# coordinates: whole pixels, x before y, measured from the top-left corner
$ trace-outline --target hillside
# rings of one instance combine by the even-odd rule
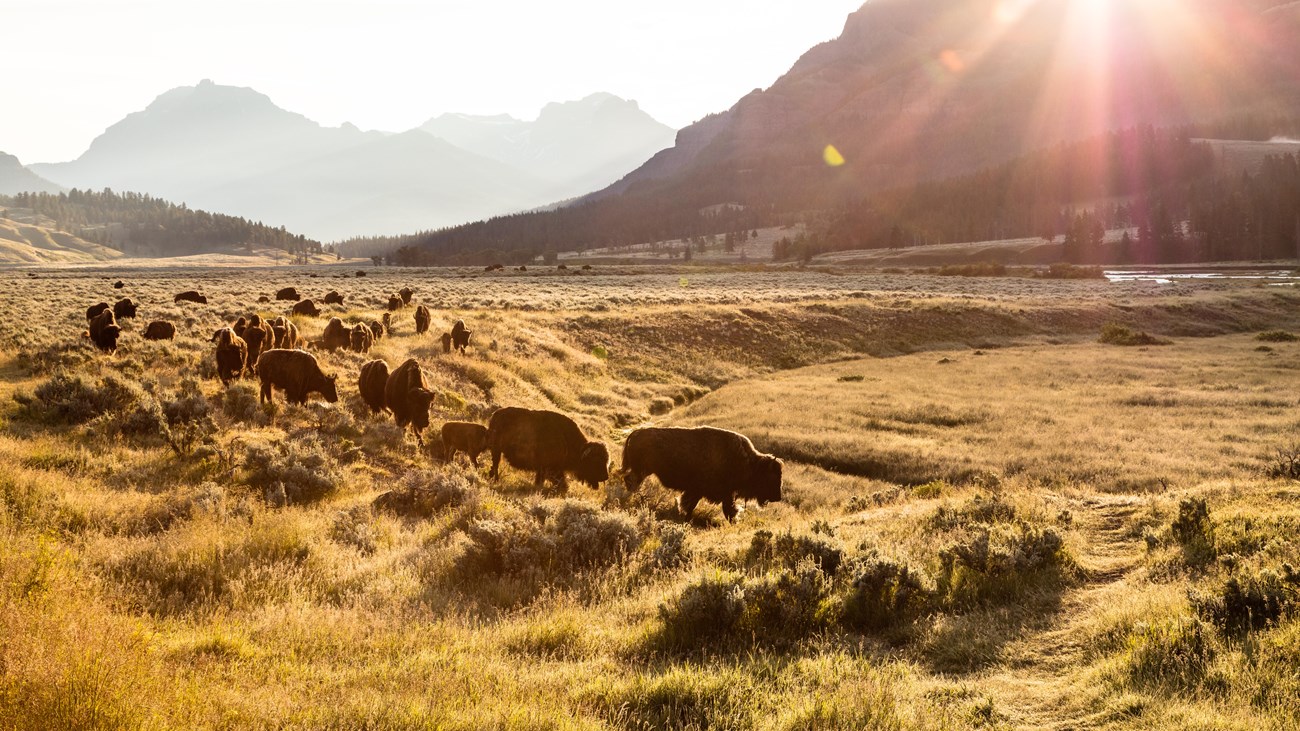
[[[43,178],[23,166],[15,156],[0,152],[0,195],[10,195],[22,192],[61,192],[61,187]]]
[[[113,249],[87,241],[71,234],[46,227],[22,223],[6,218],[0,212],[0,265],[85,263],[109,261],[123,257],[122,253]]]

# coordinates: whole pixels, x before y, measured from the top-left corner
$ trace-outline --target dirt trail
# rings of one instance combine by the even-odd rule
[[[1064,593],[1059,610],[1048,626],[1023,638],[1010,647],[1004,668],[979,682],[995,698],[998,709],[1007,714],[1011,726],[1018,729],[1048,729],[1056,731],[1078,731],[1108,727],[1109,713],[1100,713],[1087,701],[1096,695],[1079,671],[1087,665],[1085,624],[1119,592],[1125,591],[1127,577],[1139,564],[1143,555],[1142,539],[1128,534],[1129,520],[1142,504],[1137,497],[1102,495],[1075,501],[1072,510],[1087,539],[1077,558],[1085,573],[1082,584]]]

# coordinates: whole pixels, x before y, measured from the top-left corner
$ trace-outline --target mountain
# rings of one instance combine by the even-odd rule
[[[0,195],[9,195],[22,192],[60,192],[61,187],[43,178],[23,166],[15,156],[0,152]]]
[[[107,129],[75,161],[30,166],[39,174],[72,188],[137,191],[200,208],[261,220],[322,239],[434,229],[486,216],[532,208],[594,190],[638,165],[667,142],[661,126],[630,103],[609,95],[597,95],[575,103],[549,105],[538,119],[493,142],[478,121],[468,125],[480,133],[457,132],[454,114],[433,127],[464,143],[463,148],[420,129],[397,135],[361,130],[350,124],[331,129],[275,105],[270,98],[251,89],[205,82],[170,90]]]
[[[547,104],[535,121],[527,122],[506,115],[488,116],[445,114],[426,122],[421,129],[464,149],[509,165],[555,185],[553,199],[557,200],[587,193],[607,186],[673,143],[675,131],[641,110],[635,101],[625,100],[608,93],[598,93],[577,101]]]
[[[767,89],[750,92],[730,108],[678,131],[675,143],[617,182],[563,210],[485,221],[422,238],[414,244],[432,258],[504,241],[529,252],[662,240],[728,230],[718,226],[780,222],[814,211],[835,211],[861,206],[874,193],[977,172],[1040,150],[1132,127],[1277,127],[1263,135],[1293,133],[1300,117],[1300,3],[1263,0],[1139,0],[1108,2],[1075,0],[870,0],[849,16],[839,37],[810,49]],[[734,202],[750,213],[748,222],[709,220],[706,211]]]

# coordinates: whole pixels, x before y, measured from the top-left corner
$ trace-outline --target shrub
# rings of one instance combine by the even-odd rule
[[[1201,498],[1187,498],[1180,502],[1178,517],[1170,525],[1170,534],[1181,546],[1186,564],[1193,566],[1203,566],[1212,561],[1217,554],[1214,537],[1214,526],[1210,517],[1206,501]]]
[[[337,512],[332,522],[330,535],[331,539],[339,543],[352,546],[365,555],[373,554],[377,547],[373,523],[373,515],[368,505],[359,505],[347,510]]]
[[[1264,342],[1294,342],[1300,339],[1300,337],[1290,332],[1282,330],[1274,330],[1258,333],[1255,337],[1256,340]]]
[[[657,569],[668,570],[678,568],[691,560],[692,552],[685,542],[689,532],[682,526],[669,523],[663,524],[658,534],[658,543],[651,552],[650,561],[651,566]]]
[[[197,380],[187,379],[182,382],[180,391],[162,406],[166,419],[168,443],[177,453],[186,454],[192,451],[194,445],[211,436],[217,429],[213,421],[211,405],[200,389]]]
[[[248,449],[243,466],[248,470],[247,483],[267,491],[269,502],[277,503],[281,495],[285,504],[309,503],[319,500],[335,492],[341,484],[342,476],[337,464],[321,441],[313,436],[286,439],[273,447],[255,446]]]
[[[252,423],[257,420],[262,411],[260,407],[258,388],[250,383],[239,381],[227,386],[222,394],[221,405],[222,412],[229,418],[240,423]]]
[[[833,575],[843,561],[843,550],[829,540],[814,536],[796,536],[789,532],[774,536],[770,531],[760,530],[755,533],[744,558],[745,562],[750,565],[778,565],[793,569],[805,559],[811,559],[826,575]]]
[[[930,600],[929,593],[924,586],[920,575],[905,564],[873,556],[855,561],[850,568],[852,577],[851,589],[843,599],[840,614],[841,620],[847,627],[857,630],[883,630],[901,622],[908,621],[925,611]]]
[[[1107,323],[1103,327],[1098,343],[1128,346],[1168,345],[1172,342],[1152,336],[1145,332],[1132,330],[1126,326],[1116,323]]]
[[[1127,638],[1123,665],[1129,678],[1141,684],[1156,685],[1169,685],[1180,688],[1194,688],[1204,676],[1216,654],[1211,629],[1199,619],[1189,617],[1137,624]]]
[[[1288,479],[1295,480],[1300,479],[1300,444],[1294,444],[1287,447],[1277,448],[1272,457],[1265,465],[1265,473],[1268,477],[1276,479]]]
[[[79,375],[73,376],[60,372],[36,388],[33,395],[18,394],[14,397],[29,418],[57,425],[79,425],[105,414],[122,412],[137,403],[145,392],[138,384],[127,381],[113,375],[104,376],[97,384],[90,384]]]
[[[1073,565],[1060,536],[1053,529],[1036,527],[1022,521],[1014,523],[978,528],[969,540],[953,544],[939,552],[940,565],[936,583],[936,593],[944,604],[955,607],[1002,603],[1018,597],[1037,584],[1058,582]]]
[[[661,626],[659,639],[668,646],[681,649],[690,649],[709,645],[732,635],[745,611],[745,587],[743,577],[733,573],[715,573],[685,587],[679,595],[659,607]]]
[[[397,514],[427,518],[448,509],[465,507],[468,513],[475,513],[481,501],[480,478],[477,473],[463,471],[449,465],[432,471],[412,470],[403,475],[397,488],[378,497],[375,502],[375,506],[393,511]]]
[[[797,567],[745,583],[743,600],[745,605],[740,624],[741,633],[768,640],[777,639],[796,639],[823,628],[826,622],[826,615],[822,610],[822,602],[830,595],[831,585],[827,575],[810,559],[805,559]]]
[[[986,525],[1013,521],[1016,517],[1016,507],[997,496],[988,498],[978,495],[960,506],[940,505],[930,517],[928,523],[931,528],[946,531],[976,525]]]
[[[1300,577],[1289,564],[1283,564],[1281,572],[1268,569],[1229,577],[1221,587],[1211,593],[1192,593],[1189,598],[1199,618],[1212,624],[1222,632],[1238,634],[1271,626],[1300,603]]]
[[[16,357],[18,367],[32,375],[42,375],[59,371],[78,368],[94,360],[96,352],[88,339],[80,339],[73,341],[63,341],[53,344],[19,350]]]

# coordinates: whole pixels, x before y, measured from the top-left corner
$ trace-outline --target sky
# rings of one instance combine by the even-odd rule
[[[348,121],[364,129],[406,131],[441,113],[508,114],[532,120],[547,102],[575,100],[601,90],[638,101],[642,109],[675,129],[727,108],[750,90],[769,87],[808,48],[838,36],[846,19],[864,0],[661,0],[635,3],[610,0],[166,0],[5,0],[0,148],[26,163],[74,160],[107,126],[144,107],[165,90],[210,79],[219,84],[253,87],[279,106],[331,127]]]

